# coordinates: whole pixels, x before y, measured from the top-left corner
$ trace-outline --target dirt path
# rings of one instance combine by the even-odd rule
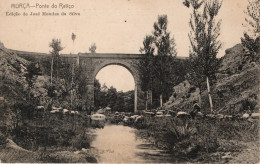
[[[240,153],[235,156],[232,157],[234,158],[230,160],[229,163],[249,163],[251,164],[260,163],[260,155],[259,146],[259,142],[260,141],[256,142],[245,143],[246,148]]]

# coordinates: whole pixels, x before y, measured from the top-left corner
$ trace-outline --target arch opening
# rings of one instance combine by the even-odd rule
[[[135,112],[137,108],[137,94],[136,79],[132,70],[125,65],[116,63],[110,63],[105,65],[104,65],[94,71],[94,104],[96,111],[100,108],[104,108],[109,107],[112,111],[127,112]]]

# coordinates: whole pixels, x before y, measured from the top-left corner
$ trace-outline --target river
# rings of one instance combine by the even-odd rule
[[[165,163],[171,163],[175,161],[171,155],[166,153],[163,151],[156,148],[151,144],[147,143],[142,139],[137,137],[135,133],[136,129],[129,127],[121,125],[106,125],[103,129],[99,129],[95,131],[96,138],[92,143],[93,148],[97,149],[99,155],[98,162],[103,163],[157,163],[161,162]]]

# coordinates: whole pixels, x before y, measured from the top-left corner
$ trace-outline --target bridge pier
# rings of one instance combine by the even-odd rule
[[[91,113],[94,108],[94,83],[88,83],[87,86],[87,93],[86,97],[87,101],[87,109],[90,110]]]
[[[138,88],[136,87],[138,87],[136,83],[135,85],[134,96],[134,113],[138,112],[137,111],[137,99],[138,101],[137,92]]]

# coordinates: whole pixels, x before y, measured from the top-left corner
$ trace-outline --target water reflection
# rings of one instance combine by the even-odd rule
[[[98,162],[107,163],[143,163],[174,162],[173,158],[168,154],[161,150],[154,148],[153,145],[146,143],[135,135],[135,129],[126,126],[118,125],[108,125],[101,129],[96,130],[96,138],[91,145],[98,150],[99,154]]]

